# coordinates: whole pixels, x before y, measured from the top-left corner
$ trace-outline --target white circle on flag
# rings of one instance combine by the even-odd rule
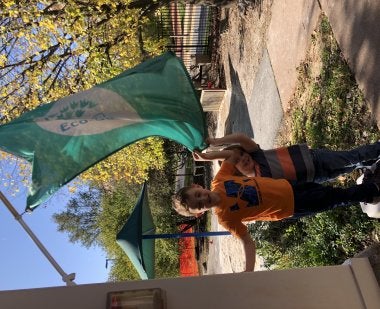
[[[74,136],[100,134],[114,129],[135,124],[143,121],[133,107],[120,95],[108,89],[95,87],[61,99],[55,102],[46,115],[35,119],[35,123],[42,128],[48,131],[63,135]]]

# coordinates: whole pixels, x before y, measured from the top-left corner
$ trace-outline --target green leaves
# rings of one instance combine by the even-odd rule
[[[291,120],[292,134],[291,143],[307,142],[312,148],[325,147],[333,149],[345,149],[353,145],[358,145],[379,140],[379,131],[361,92],[356,83],[355,78],[341,52],[330,27],[327,17],[322,16],[318,31],[314,35],[312,50],[319,51],[311,55],[299,69],[298,91],[295,95],[294,104],[298,101],[306,102],[296,106],[292,112]],[[309,69],[314,66],[316,62],[320,62],[319,71]]]
[[[128,2],[121,0],[117,1],[97,0],[84,2],[78,1],[21,1],[6,0],[1,3],[6,8],[0,24],[0,124],[5,123],[38,106],[86,89],[113,77],[128,68],[140,63],[142,59],[137,32],[139,23],[144,31],[144,43],[152,56],[161,53],[164,42],[155,40],[155,33],[145,32],[147,25],[153,23],[149,18],[138,19],[138,9],[128,9]],[[162,143],[159,139],[148,139],[121,151],[83,175],[83,181],[92,181],[98,183],[108,183],[122,179],[128,179],[132,182],[141,183],[146,179],[150,169],[162,168],[165,162]],[[80,117],[84,109],[94,107],[92,102],[80,101],[61,111],[61,115]],[[58,119],[63,117],[57,114]]]
[[[266,267],[285,268],[306,267],[341,264],[347,259],[364,249],[371,241],[372,231],[380,228],[380,226],[376,220],[367,217],[357,205],[352,207],[339,209],[294,221],[265,223],[262,226],[256,223],[251,226],[251,232],[258,240],[258,253],[265,258]]]
[[[54,221],[58,224],[58,231],[68,233],[69,240],[74,243],[79,243],[88,248],[99,243],[98,237],[100,232],[97,222],[97,219],[100,213],[100,192],[93,188],[89,188],[88,191],[81,191],[74,197],[70,199],[65,210],[59,214],[54,214],[53,217]]]
[[[295,107],[291,110],[290,125],[291,137],[286,143],[294,144],[306,141],[312,148],[326,147],[337,150],[350,148],[378,140],[380,136],[379,131],[374,122],[362,94],[358,88],[354,77],[342,55],[337,43],[334,38],[327,17],[322,16],[319,27],[313,35],[312,46],[306,61],[299,69],[299,78],[296,93],[292,103]],[[254,236],[258,238],[259,254],[265,258],[267,266],[281,268],[304,267],[339,264],[365,248],[372,240],[374,231],[379,231],[380,225],[378,221],[367,217],[358,206],[348,207],[294,221],[276,222],[259,224],[255,223],[251,229]],[[359,176],[355,172],[344,179],[334,183],[335,186],[345,186]]]
[[[0,24],[0,69],[2,90],[0,94],[0,112],[3,122],[8,121],[26,110],[32,109],[39,105],[88,88],[114,76],[127,68],[134,66],[142,60],[137,34],[138,24],[143,27],[151,22],[149,18],[138,19],[138,9],[129,9],[125,1],[111,1],[97,0],[88,2],[70,1],[63,3],[58,3],[54,1],[17,1],[7,0],[2,2],[6,9]],[[152,56],[162,52],[162,42],[156,41],[154,33],[144,33],[144,40]]]
[[[78,242],[87,247],[95,245],[101,246],[106,252],[108,257],[114,259],[110,269],[110,280],[135,280],[140,278],[128,258],[116,242],[116,235],[127,220],[135,205],[141,190],[141,184],[129,184],[122,180],[115,181],[108,188],[93,186],[77,193],[69,202],[66,210],[54,215],[54,219],[58,225],[58,231],[67,233],[71,242]],[[177,216],[170,206],[174,176],[169,172],[155,170],[150,172],[148,191],[150,206],[157,230],[156,233],[177,233]],[[179,270],[178,247],[178,241],[174,239],[156,240],[156,278],[177,277]]]

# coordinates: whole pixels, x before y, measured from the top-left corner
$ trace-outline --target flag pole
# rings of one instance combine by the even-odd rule
[[[213,232],[205,232],[185,233],[164,234],[152,234],[142,235],[142,239],[161,239],[166,238],[164,239],[177,238],[182,238],[193,237],[198,238],[214,236],[226,236],[231,235],[231,233],[227,231],[215,231]]]
[[[61,276],[63,281],[65,282],[67,286],[72,286],[77,284],[74,281],[75,277],[75,273],[66,274],[63,270],[50,254],[44,246],[39,240],[33,232],[24,221],[21,216],[16,210],[10,202],[0,190],[0,198],[8,209],[28,234],[40,250],[45,256]]]

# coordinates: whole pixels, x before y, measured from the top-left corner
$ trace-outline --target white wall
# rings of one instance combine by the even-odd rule
[[[38,308],[71,309],[102,309],[106,308],[107,292],[125,290],[151,288],[161,288],[166,292],[166,308],[180,309],[225,308],[231,309],[240,308],[298,309],[329,308],[339,309],[380,308],[380,293],[378,285],[367,258],[351,259],[351,265],[345,265],[325,267],[234,274],[214,275],[198,277],[97,284],[39,289],[0,292],[0,309]]]

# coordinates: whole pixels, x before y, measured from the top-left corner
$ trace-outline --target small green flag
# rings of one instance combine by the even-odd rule
[[[155,227],[149,204],[147,190],[147,184],[144,183],[139,199],[134,208],[127,221],[119,232],[116,237],[116,241],[123,250],[125,252],[136,269],[141,279],[154,279],[155,275],[155,239],[143,239],[143,235],[155,235]]]
[[[126,146],[134,142],[149,136],[162,136],[178,142],[191,150],[205,148],[204,139],[206,135],[204,113],[184,65],[174,54],[168,52],[160,56],[149,60],[107,81],[92,88],[39,107],[0,127],[0,149],[25,159],[33,164],[32,181],[27,200],[27,210],[32,210],[48,198],[62,186],[99,161]]]

